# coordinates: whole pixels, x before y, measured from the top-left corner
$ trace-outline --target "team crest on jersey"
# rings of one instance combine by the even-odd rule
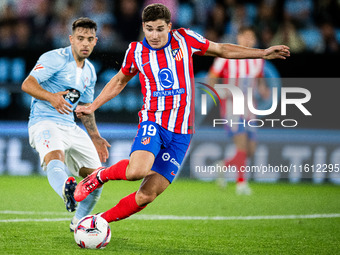
[[[151,139],[150,137],[143,137],[141,141],[142,144],[145,145],[149,144]]]
[[[79,100],[80,96],[80,92],[78,90],[74,89],[68,89],[69,92],[65,95],[64,96],[65,100],[67,100],[73,104],[77,102]]]
[[[183,57],[183,52],[181,48],[177,48],[172,50],[172,54],[173,58],[177,61],[181,61]]]
[[[36,65],[33,70],[33,71],[37,71],[37,72],[42,69],[45,69],[43,68],[45,67],[40,64]]]

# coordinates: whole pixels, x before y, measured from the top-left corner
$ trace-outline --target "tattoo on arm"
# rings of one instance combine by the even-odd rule
[[[98,133],[97,125],[96,124],[95,117],[94,113],[91,114],[82,116],[81,119],[81,120],[87,131],[90,136],[95,135],[99,134]],[[89,105],[87,104],[86,104],[79,102],[79,105]]]

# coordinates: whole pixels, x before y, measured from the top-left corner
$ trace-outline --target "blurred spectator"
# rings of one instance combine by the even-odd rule
[[[12,20],[5,20],[7,21],[2,21],[0,24],[0,39],[1,37],[0,44],[0,49],[8,49],[14,46],[15,42],[14,34],[12,33],[14,25],[14,21]]]
[[[340,40],[340,0],[257,0],[253,1],[247,0],[208,0],[204,1],[196,0],[119,0],[115,1],[103,0],[0,0],[0,49],[20,48],[61,47],[68,45],[68,36],[71,32],[69,27],[76,18],[83,16],[88,16],[97,22],[98,28],[97,33],[99,40],[98,48],[105,50],[120,50],[126,48],[129,42],[140,40],[141,28],[141,10],[148,4],[159,2],[168,6],[172,13],[172,20],[174,27],[189,27],[200,34],[213,41],[227,41],[231,43],[236,43],[236,35],[240,27],[245,26],[255,27],[260,44],[256,47],[266,48],[273,43],[287,43],[291,48],[293,53],[307,51],[318,53],[329,52],[339,52],[338,47]]]
[[[287,19],[291,21],[298,29],[307,27],[313,25],[313,22],[312,17],[314,5],[312,0],[285,0],[284,5],[284,11],[285,19]]]
[[[298,33],[293,23],[289,21],[286,21],[282,24],[281,24],[278,30],[274,36],[273,39],[270,44],[272,45],[281,44],[287,45],[292,53],[297,53],[301,52],[305,49],[305,45],[304,42],[301,37]]]
[[[15,43],[16,47],[22,49],[26,49],[32,47],[31,33],[31,29],[28,23],[25,19],[20,19],[22,20],[18,20],[17,24],[14,27],[14,33]]]
[[[8,1],[2,1],[2,3],[0,5],[0,19],[1,21],[10,20],[16,19],[16,13],[14,3],[12,3]]]
[[[319,48],[318,47],[317,52],[322,53],[338,53],[340,49],[340,47],[339,43],[336,39],[335,30],[333,25],[329,22],[324,22],[326,23],[321,24],[320,29],[321,27],[322,41]]]
[[[178,8],[178,17],[175,23],[174,21],[173,24],[176,27],[183,27],[188,28],[188,27],[192,28],[194,22],[195,16],[194,9],[191,3],[185,2],[186,3],[181,3]]]
[[[212,9],[208,16],[205,37],[210,40],[214,41],[219,42],[226,31],[226,25],[229,19],[228,15],[227,14],[225,6],[221,3],[217,3]]]
[[[116,30],[120,35],[123,42],[122,43],[127,47],[131,41],[136,41],[139,37],[141,29],[141,20],[140,7],[137,0],[121,0],[118,5],[116,16],[117,17]]]
[[[113,14],[113,9],[112,11],[111,6],[107,0],[93,0],[92,3],[92,8],[84,15],[94,20],[97,24],[97,33],[101,33],[101,29],[103,28],[104,24],[109,24],[113,25],[115,22],[115,18]]]
[[[224,38],[223,41],[227,40],[228,41],[234,43],[238,42],[237,41],[237,35],[241,27],[247,27],[252,26],[253,23],[256,16],[256,8],[253,4],[247,3],[244,1],[229,0],[225,0],[225,3],[227,3],[227,15],[229,18],[229,22],[227,24],[226,28],[225,33],[227,33],[227,38]]]
[[[77,18],[77,12],[78,6],[74,3],[76,2],[69,1],[64,5],[58,7],[60,8],[58,13],[53,20],[53,21],[49,29],[49,33],[51,38],[53,47],[55,48],[68,46],[70,42],[69,40],[69,36],[72,32],[71,30],[72,24]]]
[[[116,31],[111,23],[104,23],[102,27],[101,32],[97,35],[98,39],[97,46],[96,44],[97,49],[100,49],[105,51],[109,51],[113,50],[117,51],[121,50],[123,51],[127,49],[122,45],[120,36]]]
[[[52,26],[50,31],[52,39],[52,43],[53,47],[58,48],[64,47],[68,45],[70,43],[68,35],[72,34],[71,33],[69,26],[68,20],[64,19],[58,19],[56,23]]]
[[[194,6],[194,10],[195,20],[198,26],[205,27],[208,19],[208,15],[209,13],[212,9],[215,4],[215,1],[213,0],[204,0],[206,1],[198,0],[193,0],[190,2],[192,2]]]
[[[16,0],[12,2],[15,3],[16,12],[19,18],[26,18],[32,16],[36,11],[41,2],[45,1],[43,0]]]
[[[32,27],[32,31],[34,31],[32,35],[34,44],[39,47],[46,47],[51,44],[51,40],[50,35],[48,32],[48,30],[51,24],[55,14],[54,15],[53,9],[54,11],[54,1],[52,0],[43,0],[45,1],[40,1],[40,2],[36,7],[33,14],[30,17],[30,22]]]
[[[259,47],[263,48],[267,48],[269,47],[274,35],[274,31],[277,31],[279,25],[278,12],[278,6],[276,1],[266,0],[262,0],[258,7],[257,17],[255,19],[254,23],[254,27],[259,39]]]
[[[335,26],[340,27],[340,21],[339,17],[340,11],[340,1],[336,0],[316,0],[315,3],[315,7],[314,11],[315,15],[315,21],[317,24],[321,24],[325,22],[329,22],[331,23]]]

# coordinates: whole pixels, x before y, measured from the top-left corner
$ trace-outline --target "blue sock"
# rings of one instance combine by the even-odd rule
[[[51,186],[60,197],[63,198],[62,193],[62,189],[65,182],[68,177],[68,176],[65,170],[66,166],[62,161],[58,160],[51,160],[47,166],[47,176],[49,183]]]
[[[89,194],[87,198],[78,204],[78,207],[75,216],[78,219],[80,219],[87,215],[89,215],[93,209],[98,200],[99,200],[103,187],[97,189],[90,194]]]

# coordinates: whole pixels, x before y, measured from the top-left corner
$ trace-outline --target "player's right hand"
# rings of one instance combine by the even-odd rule
[[[72,105],[65,100],[63,96],[67,94],[70,91],[61,91],[53,94],[52,95],[49,101],[52,105],[59,113],[64,114],[70,114],[72,111]]]

